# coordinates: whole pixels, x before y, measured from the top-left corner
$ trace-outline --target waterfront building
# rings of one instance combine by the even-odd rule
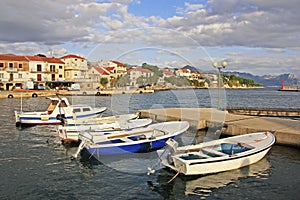
[[[173,72],[171,70],[167,69],[164,69],[162,70],[163,78],[169,78],[175,76]]]
[[[151,70],[139,67],[133,67],[128,70],[127,71],[128,76],[129,74],[129,78],[131,82],[130,83],[131,86],[138,86],[137,79],[141,77],[149,78],[155,74],[151,71]]]
[[[64,62],[57,58],[50,58],[38,56],[21,56],[9,54],[0,54],[0,90],[10,90],[14,88],[22,88],[23,84],[29,81],[40,82],[52,81],[57,80],[64,80]]]
[[[97,84],[96,88],[97,87],[101,88],[106,86],[101,85],[100,83],[102,78],[106,78],[107,80],[107,85],[110,85],[111,73],[103,67],[93,66],[89,66],[88,73],[88,79]]]
[[[120,62],[116,61],[109,60],[107,61],[102,61],[98,63],[98,66],[101,67],[105,68],[106,70],[110,72],[111,77],[116,79],[126,74],[127,73],[127,69],[126,65]]]
[[[87,72],[88,71],[87,60],[84,58],[83,57],[71,54],[69,54],[60,58],[65,64],[64,72],[65,80],[69,81],[71,80],[75,82],[80,82],[88,77]]]
[[[191,75],[191,70],[186,68],[180,68],[175,71],[175,75],[178,76],[189,78]]]
[[[29,74],[29,80],[40,82],[55,81],[59,81],[64,80],[64,62],[57,58],[52,57],[52,58],[36,56],[25,56],[29,61],[29,71],[28,76]]]

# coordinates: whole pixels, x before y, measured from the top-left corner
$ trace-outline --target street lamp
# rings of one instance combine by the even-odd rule
[[[218,65],[218,62],[214,61],[212,65],[214,65],[212,66],[218,69],[218,109],[220,109],[220,92],[221,84],[220,86],[221,82],[221,71],[222,67],[224,70],[227,65],[227,62],[226,61],[222,61],[221,64],[221,66]]]

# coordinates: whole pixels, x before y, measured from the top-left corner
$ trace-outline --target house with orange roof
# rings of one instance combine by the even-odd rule
[[[189,79],[192,80],[200,80],[202,78],[200,73],[197,71],[195,72],[191,72],[190,75]]]
[[[65,64],[64,71],[65,72],[64,74],[65,80],[80,81],[86,79],[87,79],[87,70],[88,72],[87,60],[84,58],[80,56],[72,54],[68,54],[60,58]]]
[[[98,63],[99,66],[104,68],[110,72],[112,77],[114,78],[118,78],[126,74],[127,73],[127,69],[126,64],[121,63],[121,62],[110,60],[106,61],[102,61]]]
[[[64,62],[57,58],[52,57],[52,58],[36,56],[24,56],[28,59],[29,63],[30,80],[41,82],[51,81],[64,80]]]
[[[14,87],[21,87],[25,82],[32,81],[41,82],[59,80],[64,80],[64,62],[57,58],[51,58],[36,56],[23,56],[8,54],[0,54],[0,88],[4,90],[10,90]]]
[[[111,72],[106,69],[102,67],[96,66],[89,66],[88,75],[88,79],[92,82],[96,84],[94,87],[100,87],[98,88],[105,87],[100,84],[101,78],[106,78],[108,82],[108,86],[110,84],[111,76]]]
[[[132,86],[136,86],[138,85],[137,83],[137,79],[140,77],[148,77],[148,78],[154,75],[154,74],[151,70],[139,67],[134,67],[127,70],[127,74],[128,74],[131,81],[130,85]]]
[[[10,90],[17,83],[19,84],[27,80],[28,80],[29,63],[28,59],[24,56],[20,56],[11,54],[0,54],[0,86],[1,90]]]
[[[167,78],[175,76],[173,72],[171,70],[167,69],[163,69],[162,71],[163,75],[163,78],[167,77]]]
[[[179,68],[179,69],[175,71],[176,76],[187,77],[187,78],[190,77],[191,73],[191,70],[186,68]]]

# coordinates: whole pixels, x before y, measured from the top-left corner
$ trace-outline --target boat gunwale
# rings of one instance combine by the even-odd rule
[[[125,141],[121,143],[100,144],[93,142],[89,139],[85,140],[90,144],[88,144],[88,148],[101,148],[114,147],[130,145],[138,145],[138,144],[155,142],[166,139],[178,136],[179,135],[186,131],[189,127],[189,123],[185,121],[180,121],[180,124],[185,124],[185,126],[179,126],[182,127],[178,130],[174,132],[168,132],[163,135],[158,136],[153,138],[154,139],[146,138],[141,140],[137,140]],[[156,130],[161,132],[165,132],[165,130],[155,129],[151,128],[152,126],[150,125],[151,127],[146,127],[146,131],[144,128],[139,128],[138,130],[145,130],[142,132],[153,132]],[[133,136],[131,135],[127,135],[129,136],[119,137],[115,137],[111,139],[115,139],[126,138],[129,140],[131,140],[127,137]],[[138,135],[139,132],[135,133],[136,132],[132,131],[133,135],[136,135]],[[170,125],[174,123],[169,123]],[[123,132],[125,131],[120,131]],[[117,136],[119,135],[114,135]]]
[[[275,142],[275,136],[273,135],[272,134],[270,140],[269,144],[258,150],[259,147],[255,147],[254,145],[254,148],[247,151],[242,152],[233,154],[234,155],[227,155],[215,157],[206,158],[196,159],[186,160],[179,157],[183,155],[184,154],[180,153],[177,154],[171,157],[174,159],[176,159],[185,164],[190,165],[203,164],[217,162],[223,162],[242,158],[251,156],[262,152],[268,149],[270,149]]]

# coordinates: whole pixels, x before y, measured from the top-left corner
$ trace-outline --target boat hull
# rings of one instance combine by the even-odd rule
[[[75,159],[81,150],[85,148],[90,154],[97,158],[101,155],[123,154],[132,153],[144,153],[154,151],[160,149],[165,146],[167,140],[171,138],[174,139],[184,133],[189,127],[189,123],[185,121],[176,121],[172,122],[167,122],[152,124],[146,127],[123,131],[111,132],[96,133],[88,132],[84,132],[79,134],[79,138],[81,142],[78,149],[76,154],[74,155]]]
[[[200,144],[178,147],[176,141],[168,141],[165,150],[159,150],[158,153],[163,165],[185,175],[200,175],[216,173],[241,168],[255,163],[264,158],[275,142],[275,138],[273,134],[269,132],[261,132],[257,133],[247,134],[201,143]]]
[[[181,162],[178,160],[175,161],[175,167],[176,171],[179,171],[185,175],[202,175],[216,173],[227,171],[240,168],[243,167],[253,164],[265,157],[265,156],[271,148],[271,147],[262,151],[253,153],[252,155],[249,155],[245,157],[239,157],[235,158],[233,157],[227,160],[223,160],[217,161],[198,164],[194,164],[186,165]]]
[[[60,127],[57,129],[57,133],[61,140],[65,142],[78,142],[79,138],[79,133],[83,131],[92,131],[97,132],[108,130],[106,131],[114,130],[116,131],[121,130],[137,128],[146,126],[152,123],[152,119],[136,119],[134,120],[127,120],[125,125],[124,122],[121,126],[120,124],[121,123],[117,121],[110,123],[95,124],[72,126]]]
[[[170,138],[167,138],[163,139],[154,141],[150,141],[139,143],[134,144],[116,145],[111,145],[93,148],[94,147],[90,147],[88,150],[91,155],[99,156],[102,155],[112,155],[117,154],[136,153],[144,153],[154,151],[158,149],[161,149],[165,144],[165,142]],[[174,139],[176,137],[170,137]]]
[[[44,115],[45,116],[27,116],[20,114],[18,118],[19,118],[19,121],[16,122],[16,126],[25,126],[44,125],[55,125],[67,123],[68,120],[73,119],[73,116],[66,116],[65,118],[61,119],[58,118],[60,117],[52,117]],[[76,118],[91,118],[99,116],[102,112],[98,112],[100,113],[90,113],[81,115],[77,115]]]

